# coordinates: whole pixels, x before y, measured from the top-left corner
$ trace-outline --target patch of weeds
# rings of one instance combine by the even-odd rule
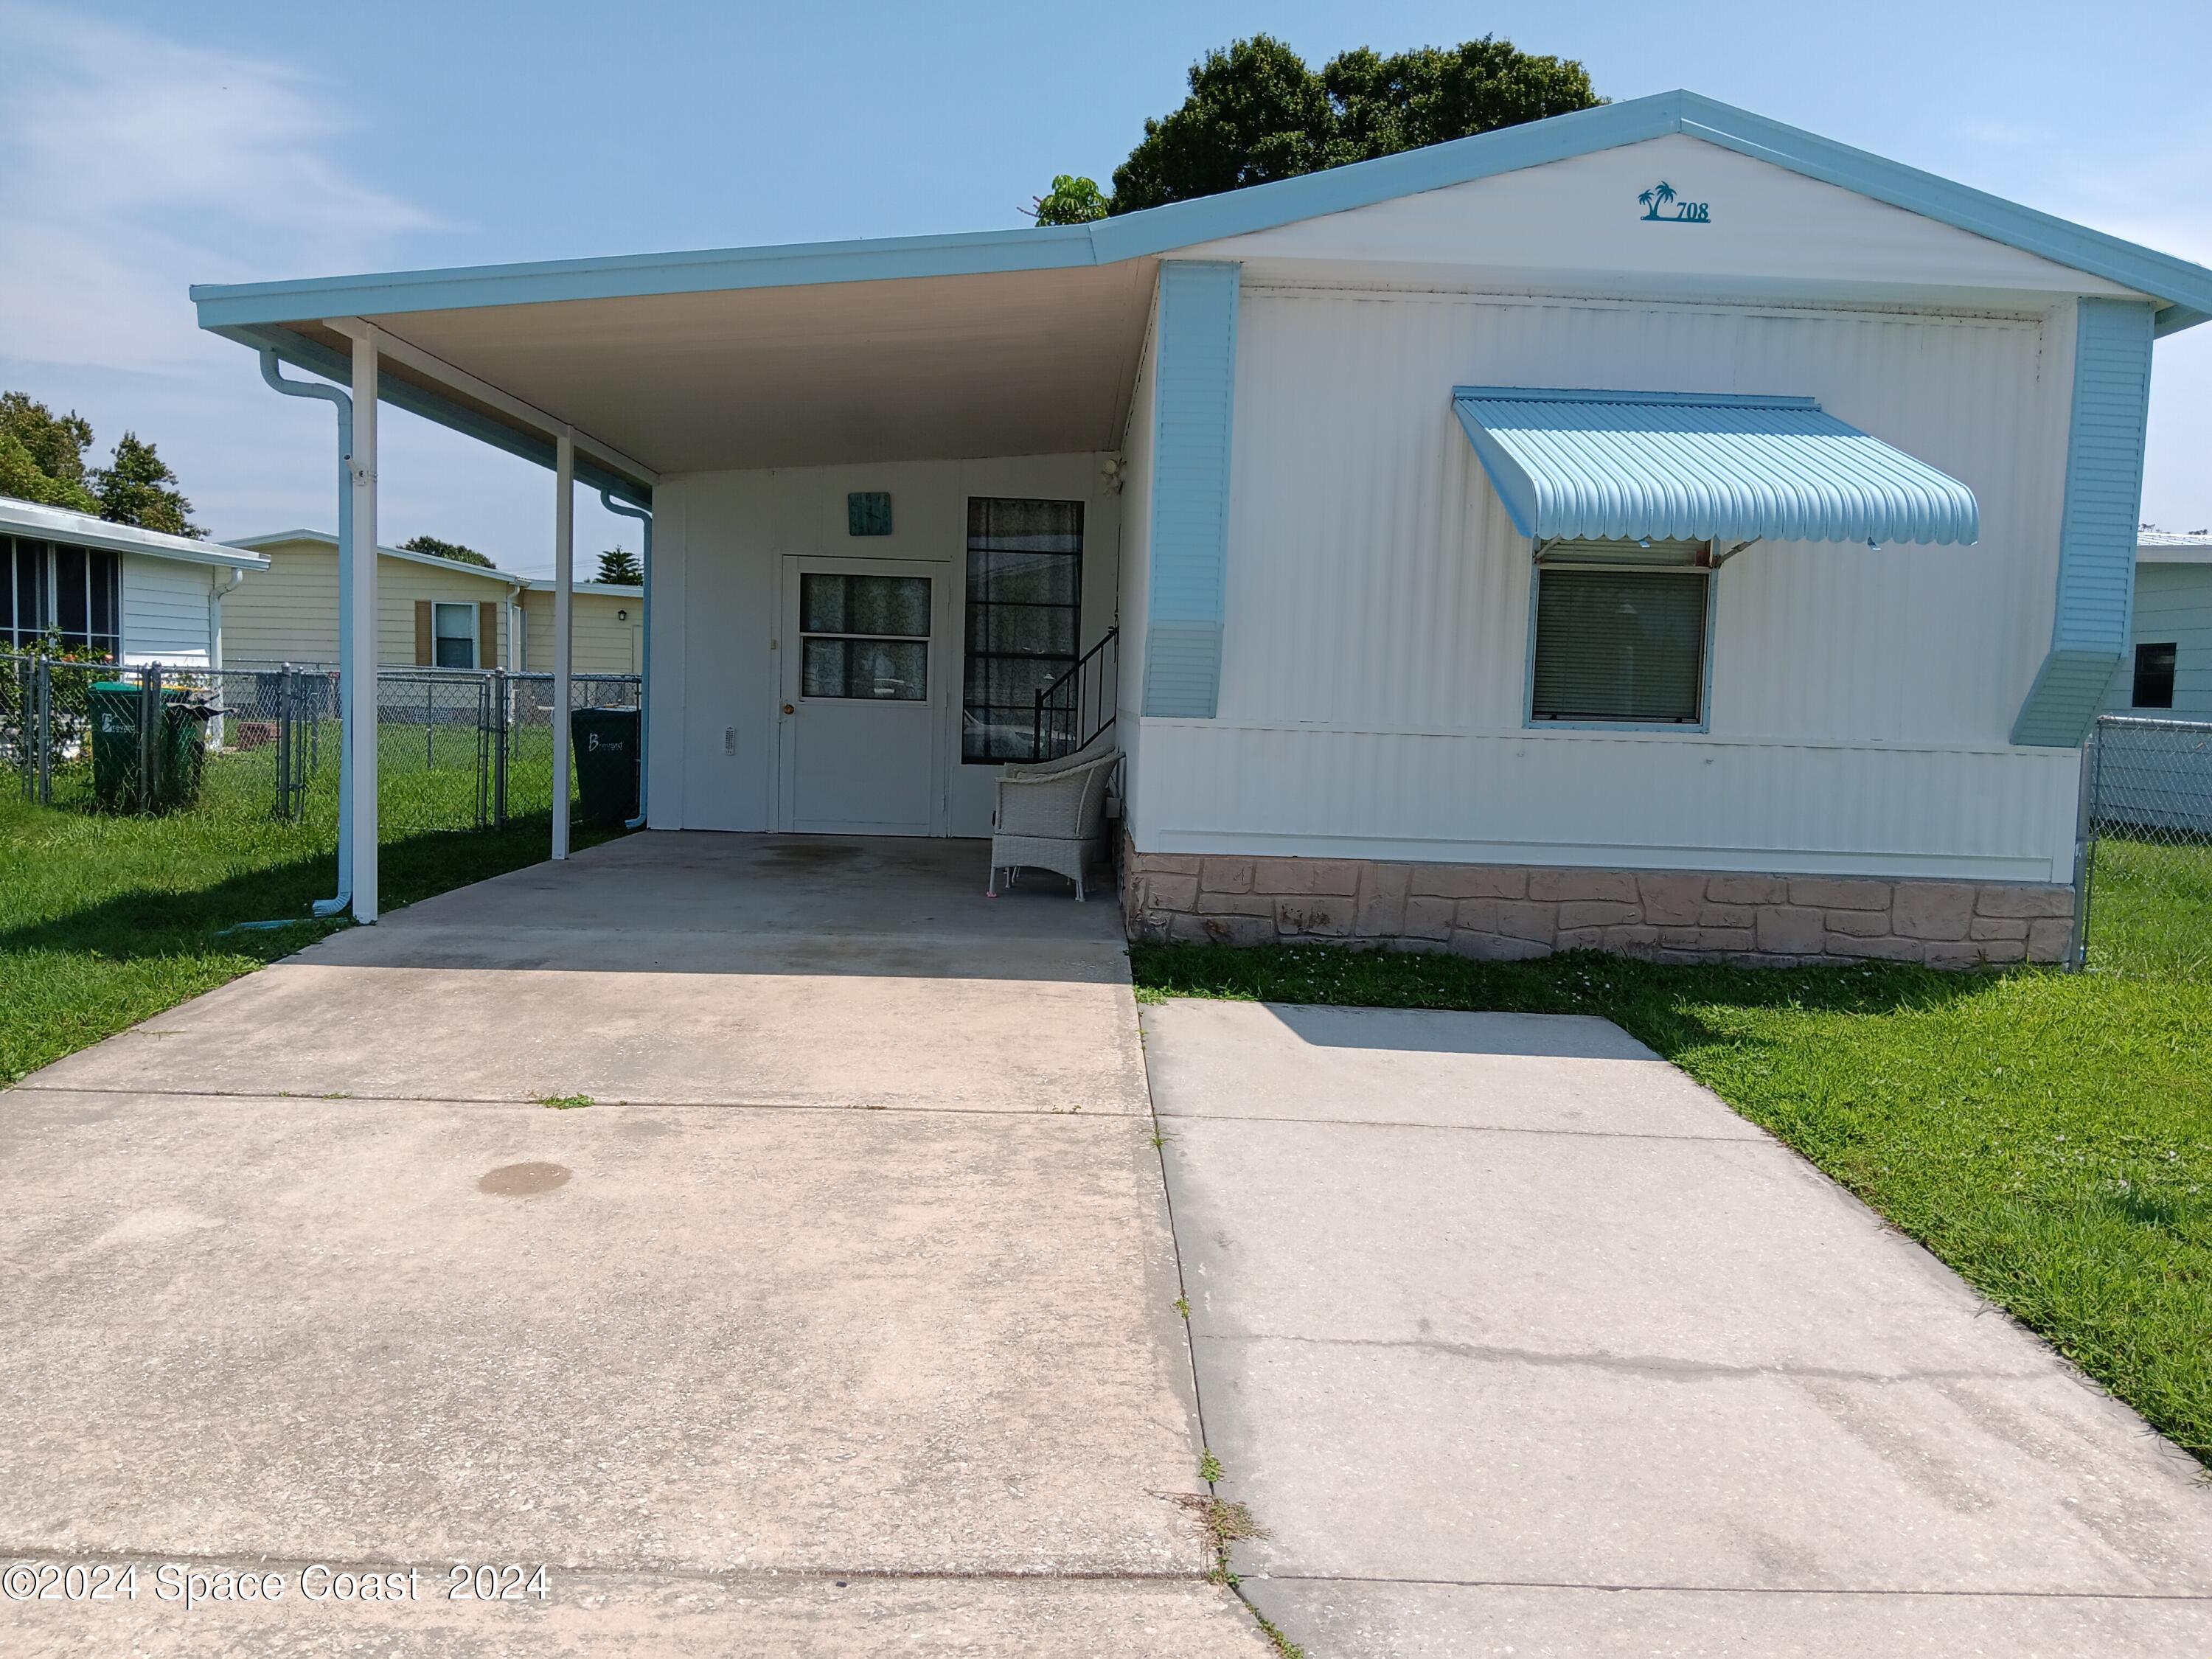
[[[1188,1322],[1190,1316],[1190,1305],[1187,1295],[1179,1295],[1172,1304],[1182,1318]]]
[[[1207,1493],[1173,1493],[1173,1500],[1197,1516],[1206,1538],[1211,1561],[1206,1576],[1209,1582],[1233,1588],[1239,1581],[1230,1567],[1230,1548],[1236,1541],[1264,1539],[1271,1534],[1256,1522],[1247,1504]]]
[[[1276,1626],[1248,1601],[1247,1605],[1261,1630],[1282,1659],[1305,1659],[1305,1651],[1301,1645],[1293,1642]]]
[[[589,1095],[577,1094],[564,1096],[550,1096],[538,1098],[538,1103],[544,1108],[557,1110],[580,1109],[593,1106],[597,1103]]]
[[[1204,1450],[1199,1466],[1200,1478],[1211,1486],[1219,1481],[1224,1473],[1223,1467],[1216,1455],[1208,1448]]]

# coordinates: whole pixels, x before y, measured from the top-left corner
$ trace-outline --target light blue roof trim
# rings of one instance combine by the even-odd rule
[[[1684,90],[1575,112],[1328,171],[1078,226],[534,263],[194,288],[203,328],[485,306],[1075,267],[1146,257],[1675,133],[1686,134],[2103,277],[2165,301],[2158,331],[2167,333],[2212,318],[2211,270]]]
[[[1978,505],[1967,485],[1824,412],[1813,398],[1504,387],[1455,387],[1454,410],[1519,531],[1533,538],[1972,544],[1978,537]]]

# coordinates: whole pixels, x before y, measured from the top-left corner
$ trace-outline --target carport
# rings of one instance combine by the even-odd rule
[[[201,326],[256,349],[272,387],[338,406],[343,680],[350,732],[360,668],[374,661],[376,564],[353,551],[375,544],[378,508],[377,407],[386,402],[552,470],[556,499],[555,708],[569,704],[574,488],[597,489],[610,508],[645,518],[647,766],[676,751],[674,734],[652,735],[652,706],[672,677],[654,672],[654,641],[670,630],[657,606],[653,535],[655,488],[672,474],[1101,453],[1118,447],[1150,306],[1156,259],[1140,247],[1101,249],[1088,227],[194,288]],[[370,921],[377,915],[375,746],[349,744],[342,820],[339,908]],[[569,823],[556,811],[550,855],[568,856]],[[555,722],[555,775],[566,774],[569,732]],[[649,786],[641,822],[659,822]],[[304,383],[284,377],[286,365],[318,378]]]

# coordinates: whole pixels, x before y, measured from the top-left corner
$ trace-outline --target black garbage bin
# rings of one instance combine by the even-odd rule
[[[617,830],[638,815],[641,750],[641,711],[631,708],[585,707],[571,711],[571,731],[579,795],[578,818],[582,824],[594,829]]]

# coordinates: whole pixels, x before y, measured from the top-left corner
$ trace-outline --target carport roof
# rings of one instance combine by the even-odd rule
[[[1553,118],[1415,151],[1084,225],[194,287],[200,325],[333,379],[345,378],[349,342],[328,320],[362,318],[384,332],[386,399],[550,465],[552,428],[567,422],[588,438],[578,471],[588,482],[642,498],[659,472],[704,468],[1114,448],[1119,441],[1158,258],[1180,249],[1675,133],[1701,139],[2153,295],[2162,334],[2212,318],[2212,271],[1683,90]]]

